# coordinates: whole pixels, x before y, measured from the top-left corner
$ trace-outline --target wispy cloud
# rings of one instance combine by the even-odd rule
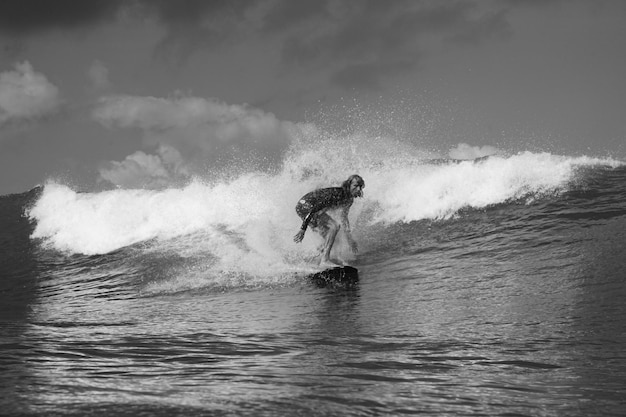
[[[159,189],[186,181],[189,177],[189,172],[179,152],[171,146],[161,145],[157,150],[156,154],[149,154],[139,151],[127,156],[123,161],[112,161],[107,163],[99,169],[100,177],[118,187],[125,188]]]
[[[15,70],[0,73],[0,125],[12,122],[31,121],[55,113],[62,104],[59,89],[53,84],[49,82],[45,75],[35,71],[29,62],[24,62],[15,65]]]
[[[108,96],[102,98],[93,112],[93,119],[109,128],[139,129],[143,132],[144,142],[147,147],[159,146],[178,151],[186,161],[175,166],[185,166],[185,173],[195,172],[236,163],[245,163],[249,167],[264,169],[271,168],[280,161],[298,127],[293,123],[278,120],[273,114],[245,105],[231,105],[215,100],[196,97],[181,96],[169,98],[126,96]],[[131,155],[126,162],[111,165],[116,172],[124,171],[124,177],[128,177],[134,172],[153,172],[155,177],[168,178],[162,174],[168,169],[163,170],[155,169],[162,166],[165,154],[160,150],[159,159],[141,152]],[[106,178],[120,184],[119,178],[113,178],[109,170]]]

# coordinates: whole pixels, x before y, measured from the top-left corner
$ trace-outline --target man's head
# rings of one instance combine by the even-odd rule
[[[363,189],[365,185],[363,178],[360,176],[355,174],[350,176],[347,180],[342,183],[342,188],[353,197],[363,197]]]

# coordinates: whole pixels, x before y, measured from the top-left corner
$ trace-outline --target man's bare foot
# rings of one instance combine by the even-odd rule
[[[328,260],[320,260],[319,266],[326,269],[339,267],[343,266],[343,265],[332,262],[334,261]]]

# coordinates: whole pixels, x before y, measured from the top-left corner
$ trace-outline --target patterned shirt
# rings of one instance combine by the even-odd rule
[[[312,226],[316,227],[316,215],[319,213],[331,208],[343,207],[348,208],[353,204],[354,198],[344,189],[340,187],[332,187],[315,190],[303,196],[299,201],[296,207],[297,214],[304,220],[301,229],[305,231],[310,222],[313,221]]]

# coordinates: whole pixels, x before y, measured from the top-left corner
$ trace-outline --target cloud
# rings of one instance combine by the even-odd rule
[[[500,152],[498,149],[492,146],[484,146],[480,147],[476,146],[472,146],[464,143],[460,143],[457,147],[450,150],[449,153],[449,157],[453,159],[474,159],[482,157],[496,154]]]
[[[474,0],[447,2],[404,0],[381,1],[339,0],[102,0],[6,0],[0,3],[0,31],[18,34],[25,34],[54,28],[70,30],[87,27],[121,18],[132,20],[154,20],[166,30],[156,47],[155,56],[178,65],[196,51],[234,42],[245,42],[263,36],[277,43],[282,49],[282,61],[287,69],[328,70],[333,81],[342,88],[353,88],[355,83],[344,75],[352,69],[358,69],[354,76],[368,79],[365,85],[378,85],[380,80],[399,72],[412,70],[423,57],[424,42],[431,41],[433,37],[459,45],[475,44],[490,39],[506,38],[511,33],[507,18],[509,10],[514,7],[515,2],[481,2]]]
[[[138,151],[128,156],[122,162],[112,161],[106,164],[99,171],[101,179],[109,182],[119,187],[128,188],[159,189],[188,180],[190,174],[179,152],[171,146],[160,145],[156,154],[147,154],[141,151]]]
[[[109,74],[108,69],[101,61],[96,60],[92,64],[88,70],[87,75],[94,89],[99,90],[105,90],[110,88],[111,84],[109,78]]]
[[[70,30],[90,26],[123,17],[129,20],[153,20],[165,29],[165,35],[157,42],[154,52],[157,58],[178,66],[196,51],[264,37],[280,47],[284,71],[323,71],[331,83],[345,89],[361,88],[376,89],[385,79],[415,70],[426,55],[428,43],[462,46],[475,45],[488,40],[510,38],[511,30],[507,17],[515,2],[481,2],[474,0],[447,2],[404,0],[382,1],[338,0],[137,0],[130,1],[117,0],[8,0],[0,3],[0,30],[24,34],[53,28]]]
[[[93,113],[94,119],[107,127],[138,128],[148,132],[157,133],[188,130],[201,133],[199,137],[189,139],[199,145],[210,147],[219,143],[230,144],[237,143],[262,146],[283,146],[287,139],[292,123],[279,121],[273,114],[245,105],[229,105],[214,99],[207,99],[195,97],[184,97],[164,98],[117,95],[102,97]]]
[[[494,38],[497,39],[509,39],[512,35],[512,30],[506,18],[508,11],[506,8],[501,10],[484,12],[471,19],[466,19],[462,22],[458,24],[456,30],[447,37],[447,40],[460,44],[476,45],[486,39]]]
[[[291,29],[287,36],[282,53],[283,63],[293,69],[304,68],[326,69],[331,71],[330,80],[338,86],[348,89],[357,87],[376,88],[384,78],[414,70],[425,54],[429,42],[447,41],[457,44],[476,44],[488,39],[505,39],[511,34],[507,20],[508,9],[495,6],[494,10],[472,1],[444,2],[419,2],[407,0],[398,0],[391,2],[327,2],[324,10],[314,9],[309,16],[297,15],[298,27]],[[285,10],[278,9],[281,15],[286,15]]]
[[[146,146],[165,145],[176,149],[181,152],[190,170],[198,171],[202,168],[210,168],[223,167],[235,164],[246,164],[247,168],[269,169],[278,165],[298,128],[294,123],[278,120],[273,114],[245,105],[230,105],[216,100],[196,97],[184,97],[163,98],[116,95],[104,97],[100,100],[92,115],[96,121],[109,128],[140,129]]]
[[[0,4],[0,31],[17,34],[25,34],[50,29],[75,29],[92,26],[121,17],[140,20],[154,19],[168,30],[158,46],[160,50],[180,54],[188,54],[199,48],[213,46],[218,43],[263,35],[286,35],[284,58],[286,62],[313,60],[326,57],[357,58],[362,63],[364,58],[390,51],[402,51],[420,35],[438,31],[452,37],[464,38],[463,30],[474,39],[489,37],[506,26],[505,12],[516,3],[479,2],[474,0],[443,2],[404,0],[385,1],[337,0],[134,0],[3,0]]]
[[[0,5],[0,34],[8,35],[12,37],[23,37],[52,30],[72,31],[92,29],[104,23],[120,20],[145,22],[147,19],[155,21],[166,29],[165,36],[159,41],[155,51],[156,55],[176,63],[200,48],[212,46],[236,36],[252,24],[247,17],[254,18],[254,13],[250,14],[249,10],[255,8],[257,3],[263,3],[268,0],[110,0],[1,0]]]
[[[25,35],[36,32],[52,29],[71,29],[85,27],[107,20],[111,20],[116,17],[120,8],[130,2],[123,0],[2,0],[0,4],[0,33],[15,35]]]
[[[206,48],[212,48],[227,42],[248,38],[258,24],[258,15],[255,11],[258,4],[267,3],[267,0],[256,1],[250,0],[184,0],[180,1],[160,0],[138,0],[134,10],[136,15],[149,16],[155,19],[166,28],[166,34],[157,45],[154,53],[157,57],[178,65],[199,49]]]
[[[29,62],[14,65],[16,70],[0,73],[0,125],[5,123],[14,121],[33,120],[56,112],[62,104],[58,88],[47,80],[43,74],[35,72]]]
[[[329,80],[334,84],[346,89],[369,90],[376,90],[380,88],[383,75],[390,75],[402,73],[413,68],[414,64],[413,60],[398,60],[394,62],[369,63],[349,65],[336,71]]]

